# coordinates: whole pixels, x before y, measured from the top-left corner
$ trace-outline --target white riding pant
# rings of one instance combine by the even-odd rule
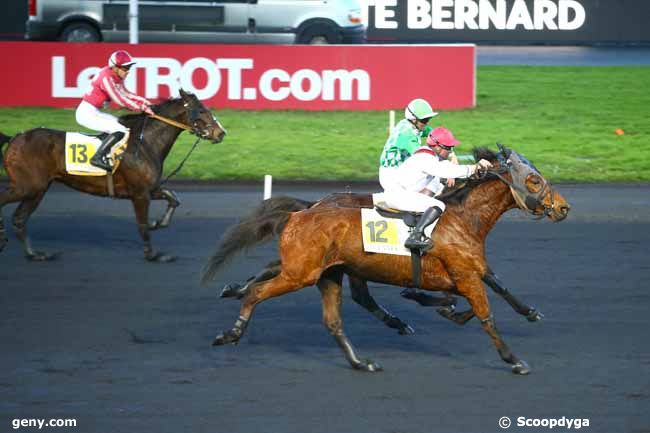
[[[399,183],[397,176],[397,170],[394,168],[389,168],[381,167],[379,171],[379,179],[384,191],[384,196],[386,203],[391,207],[401,210],[413,212],[423,212],[427,209],[434,206],[438,207],[444,212],[445,208],[445,204],[434,197],[429,196],[418,191],[412,191],[405,188]],[[435,181],[436,185],[440,182]]]
[[[76,121],[80,125],[93,130],[109,133],[118,132],[118,131],[127,133],[128,129],[118,121],[118,118],[110,114],[101,111],[91,104],[85,101],[81,101],[76,111]]]

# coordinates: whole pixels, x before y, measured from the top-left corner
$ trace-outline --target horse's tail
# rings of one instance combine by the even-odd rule
[[[280,234],[287,223],[292,213],[309,208],[314,203],[285,196],[265,200],[245,219],[225,232],[216,251],[210,258],[202,271],[201,284],[205,285],[214,279],[221,267],[241,251],[249,249],[259,244],[270,240],[275,236]]]

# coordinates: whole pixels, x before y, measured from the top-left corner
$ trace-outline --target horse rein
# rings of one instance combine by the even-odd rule
[[[188,116],[192,125],[188,125],[166,117],[154,113],[149,116],[165,123],[183,130],[186,130],[193,134],[197,135],[200,138],[205,139],[209,139],[209,132],[207,128],[202,130],[195,124],[199,122],[198,121],[199,117],[196,109],[191,107],[187,103],[183,103],[184,107],[188,110]]]
[[[169,118],[154,113],[149,117],[159,120],[163,122],[181,129],[189,131],[193,131],[193,128],[190,126]]]

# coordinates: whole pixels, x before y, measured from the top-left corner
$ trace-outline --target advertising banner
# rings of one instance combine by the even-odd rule
[[[362,0],[364,19],[368,24],[368,40],[374,42],[404,43],[409,42],[427,43],[440,42],[479,42],[526,44],[587,44],[632,42],[650,42],[650,27],[646,23],[650,13],[650,2],[646,0],[487,0]]]
[[[20,59],[18,63],[4,69],[0,99],[0,106],[32,106],[75,107],[87,89],[91,79],[106,62],[112,51],[126,48],[137,61],[126,81],[127,88],[152,100],[177,96],[179,88],[195,93],[207,106],[217,108],[262,109],[347,110],[372,110],[402,108],[410,99],[420,97],[429,100],[436,109],[457,109],[475,106],[475,47],[471,45],[407,46],[393,45],[307,46],[142,44],[138,45],[17,42],[0,42],[0,52],[3,59]]]

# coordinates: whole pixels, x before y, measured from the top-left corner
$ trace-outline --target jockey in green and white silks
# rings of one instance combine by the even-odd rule
[[[421,146],[421,138],[428,136],[432,129],[431,127],[426,125],[430,119],[438,115],[432,108],[428,102],[423,99],[413,99],[405,109],[405,118],[396,124],[387,140],[380,157],[379,180],[381,185],[384,190],[388,188],[397,180],[396,177],[397,168],[407,159]]]
[[[424,229],[440,217],[445,209],[445,203],[434,197],[444,190],[441,179],[466,178],[477,172],[478,168],[486,169],[491,167],[491,163],[483,159],[479,160],[477,164],[471,165],[458,165],[448,160],[450,154],[456,145],[460,144],[449,130],[443,127],[438,127],[432,131],[426,141],[427,145],[421,147],[396,170],[396,180],[384,188],[385,200],[389,206],[405,211],[416,212],[422,212],[420,219],[405,243],[405,248],[422,250],[431,247],[430,239],[424,237]]]

